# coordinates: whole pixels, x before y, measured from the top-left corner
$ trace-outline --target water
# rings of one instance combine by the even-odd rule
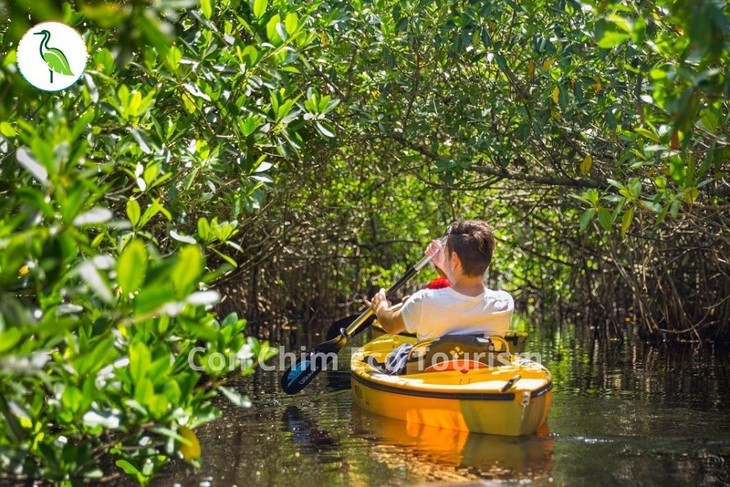
[[[547,430],[529,438],[508,438],[417,427],[355,409],[350,398],[347,349],[340,354],[340,372],[323,373],[298,396],[286,396],[279,391],[279,373],[261,371],[235,385],[254,399],[251,409],[239,409],[221,402],[223,417],[199,430],[203,454],[201,470],[196,470],[181,461],[173,464],[156,479],[155,485],[341,485],[345,486],[449,484],[453,483],[557,485],[730,485],[730,356],[721,348],[651,347],[638,343],[603,343],[575,336],[573,329],[567,327],[532,332],[528,346],[552,372],[555,385]]]

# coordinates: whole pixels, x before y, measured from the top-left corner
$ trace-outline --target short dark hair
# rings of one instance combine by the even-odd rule
[[[486,222],[478,220],[467,220],[465,221],[456,221],[449,227],[446,248],[449,254],[455,251],[461,262],[463,273],[468,276],[480,276],[485,273],[491,262],[495,246],[494,234],[491,228]]]

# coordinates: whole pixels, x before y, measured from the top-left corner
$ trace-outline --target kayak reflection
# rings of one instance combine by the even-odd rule
[[[548,425],[543,425],[536,435],[525,437],[508,437],[470,433],[463,431],[439,428],[401,421],[370,413],[353,404],[352,418],[354,434],[381,445],[395,446],[395,451],[411,453],[425,460],[466,470],[479,477],[488,478],[508,477],[512,479],[521,478],[528,478],[532,479],[550,477],[552,469],[553,439],[549,434]]]

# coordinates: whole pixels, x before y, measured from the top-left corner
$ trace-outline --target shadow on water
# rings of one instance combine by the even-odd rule
[[[291,441],[303,451],[307,453],[319,453],[329,451],[338,451],[340,443],[331,433],[319,427],[318,422],[305,413],[297,406],[293,405],[288,405],[285,410],[282,419],[282,421],[287,431],[291,432]]]
[[[154,485],[329,485],[408,485],[495,482],[513,484],[528,482],[535,485],[728,485],[730,481],[730,417],[727,406],[730,399],[730,354],[722,348],[649,347],[639,343],[596,342],[577,337],[571,328],[533,330],[529,347],[553,373],[555,385],[548,430],[527,438],[510,438],[479,435],[414,425],[371,414],[353,407],[349,389],[349,348],[340,354],[338,371],[323,373],[299,395],[287,396],[279,391],[279,372],[260,372],[233,385],[253,399],[253,407],[240,410],[220,400],[223,417],[199,430],[203,453],[203,466],[197,471],[183,462],[175,462],[156,479]]]

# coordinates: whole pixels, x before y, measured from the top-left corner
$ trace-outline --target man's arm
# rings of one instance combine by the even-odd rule
[[[386,308],[384,307],[378,312],[376,314],[378,321],[385,330],[390,334],[398,334],[405,331],[405,324],[401,314],[402,303],[399,303],[394,306]]]

